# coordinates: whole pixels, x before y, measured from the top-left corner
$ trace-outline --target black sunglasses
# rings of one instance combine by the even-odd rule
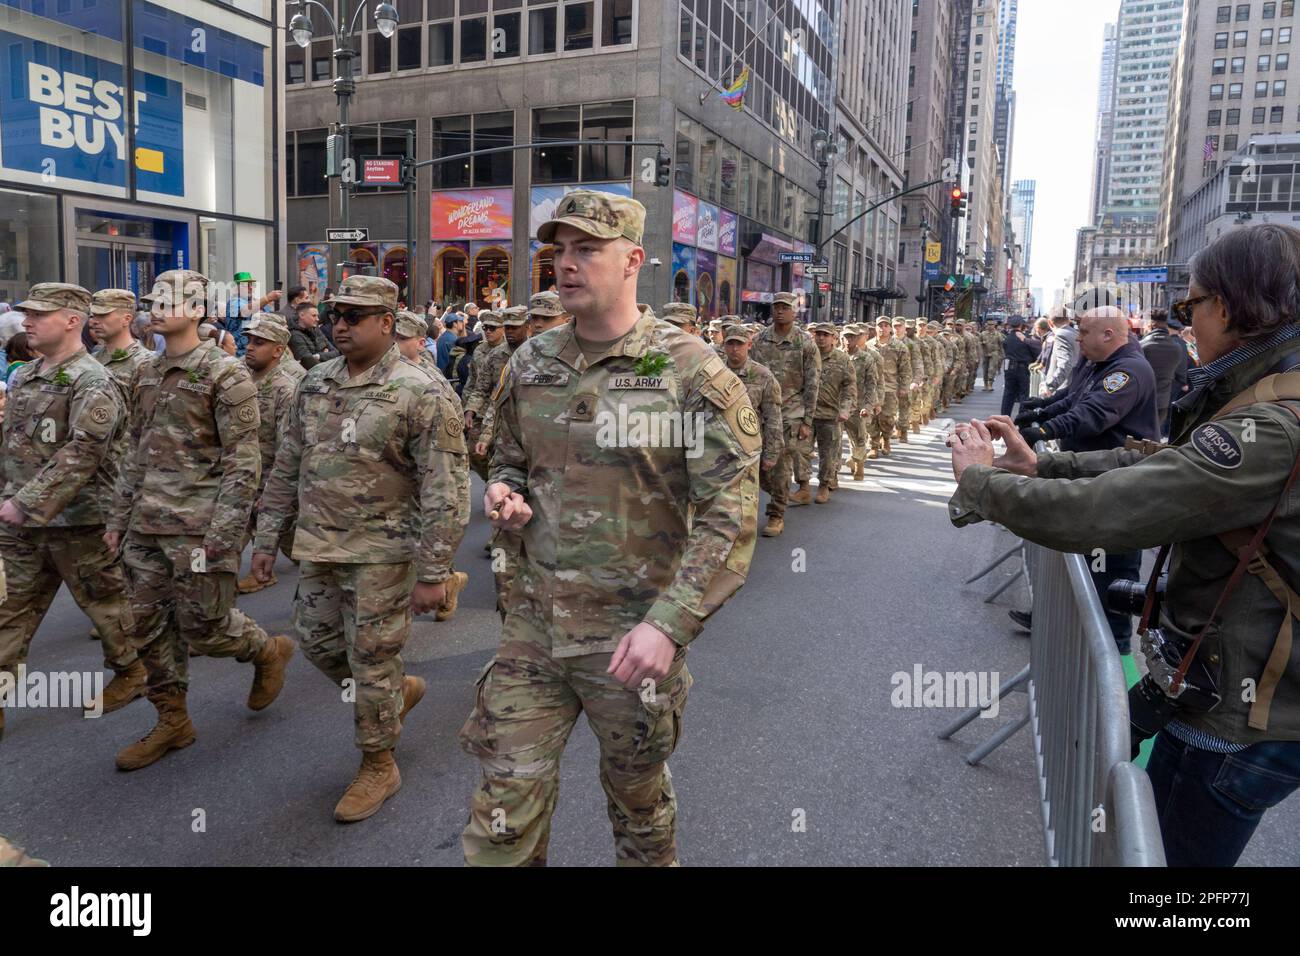
[[[1196,306],[1203,302],[1216,297],[1212,293],[1200,296],[1190,297],[1172,304],[1171,310],[1179,320],[1185,323],[1191,323],[1192,312]]]
[[[342,311],[336,311],[333,316],[335,324],[342,324],[350,326],[356,326],[369,317],[387,314],[387,310],[346,310]]]

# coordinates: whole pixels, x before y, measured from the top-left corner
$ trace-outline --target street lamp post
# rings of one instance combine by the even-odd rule
[[[919,315],[923,318],[928,319],[927,297],[926,268],[926,251],[928,243],[928,231],[930,227],[928,221],[923,219],[920,225],[920,249],[921,253],[920,264],[920,289],[917,296]]]
[[[818,192],[818,203],[814,249],[820,253],[824,228],[824,203],[827,184],[827,170],[830,160],[837,152],[837,147],[825,129],[818,129],[813,134],[812,143],[819,167]],[[821,321],[821,276],[814,276],[813,303],[813,321]]]
[[[349,169],[350,159],[349,104],[355,88],[351,63],[354,56],[353,41],[359,18],[370,0],[361,0],[349,21],[350,0],[338,0],[339,18],[336,22],[328,9],[316,0],[293,0],[297,7],[297,12],[290,21],[289,30],[296,44],[305,50],[313,40],[314,26],[305,11],[310,5],[318,8],[327,20],[335,46],[332,56],[335,63],[333,87],[338,103],[338,127],[341,138],[336,155],[336,168]],[[374,12],[375,27],[384,38],[392,38],[398,23],[398,15],[394,6],[387,1],[376,4]],[[340,178],[339,212],[342,226],[350,226],[349,217],[350,186],[355,174],[334,174]],[[408,276],[411,268],[411,250],[408,249]],[[414,291],[408,288],[408,300]]]

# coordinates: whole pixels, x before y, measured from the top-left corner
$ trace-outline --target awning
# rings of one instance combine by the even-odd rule
[[[896,287],[879,287],[867,289],[854,289],[855,296],[860,293],[862,297],[874,299],[882,302],[890,300],[896,300],[905,299],[908,297],[906,293]]]
[[[792,242],[767,233],[762,233],[758,242],[747,257],[773,265],[780,265],[779,253],[784,252],[791,252],[796,251]]]

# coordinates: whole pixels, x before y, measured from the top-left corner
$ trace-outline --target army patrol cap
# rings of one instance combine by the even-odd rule
[[[159,299],[159,289],[180,290],[182,299],[191,298],[206,298],[208,287],[208,278],[201,273],[193,270],[167,270],[156,277],[150,292],[140,296],[141,303],[151,303]]]
[[[837,326],[830,322],[817,322],[809,325],[808,330],[815,333],[818,332],[829,334],[837,334],[838,330]]]
[[[500,315],[496,312],[488,310],[479,311],[478,318],[480,327],[494,329],[502,327],[502,320]]]
[[[692,304],[680,302],[674,302],[663,305],[661,315],[666,321],[676,325],[693,324],[698,320],[697,310]]]
[[[262,338],[283,345],[287,345],[290,337],[288,326],[283,318],[275,314],[264,312],[258,312],[252,316],[246,329],[246,335]]]
[[[943,331],[943,326],[937,321],[932,320],[926,323],[926,327],[927,331],[935,332],[939,332]]]
[[[566,314],[557,292],[544,291],[532,295],[529,300],[528,314],[543,317],[556,317]]]
[[[355,275],[344,280],[337,293],[324,303],[332,306],[343,305],[384,309],[395,313],[397,309],[398,287],[386,277]]]
[[[891,323],[889,317],[881,316],[876,319],[875,324],[877,328],[883,326],[888,327]]]
[[[780,304],[794,306],[797,304],[797,295],[792,292],[778,292],[773,297],[773,305]]]
[[[408,310],[398,310],[395,314],[395,331],[398,336],[405,339],[414,338],[423,338],[427,336],[428,332],[426,323],[414,313]]]
[[[74,310],[85,314],[89,312],[92,299],[91,293],[86,289],[78,285],[63,283],[40,283],[31,287],[27,300],[17,304],[14,308],[24,311],[48,313],[64,309]]]
[[[724,342],[737,341],[749,342],[752,339],[750,333],[741,326],[732,325],[724,332]]]
[[[512,306],[505,309],[500,312],[501,320],[502,325],[506,327],[517,327],[527,324],[528,310],[526,306]]]
[[[552,242],[557,228],[561,225],[569,225],[589,235],[602,239],[625,238],[640,246],[644,230],[645,208],[641,203],[629,197],[616,196],[608,193],[580,189],[566,194],[557,205],[552,219],[542,224],[538,230],[538,239],[545,243]]]
[[[94,293],[89,310],[91,314],[102,315],[119,310],[129,310],[133,312],[136,310],[136,297],[131,291],[122,289],[105,289]]]

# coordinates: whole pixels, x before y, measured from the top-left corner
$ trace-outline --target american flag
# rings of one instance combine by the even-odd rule
[[[1213,136],[1207,136],[1205,140],[1204,149],[1204,160],[1208,162],[1212,159],[1216,149],[1216,145]]]

